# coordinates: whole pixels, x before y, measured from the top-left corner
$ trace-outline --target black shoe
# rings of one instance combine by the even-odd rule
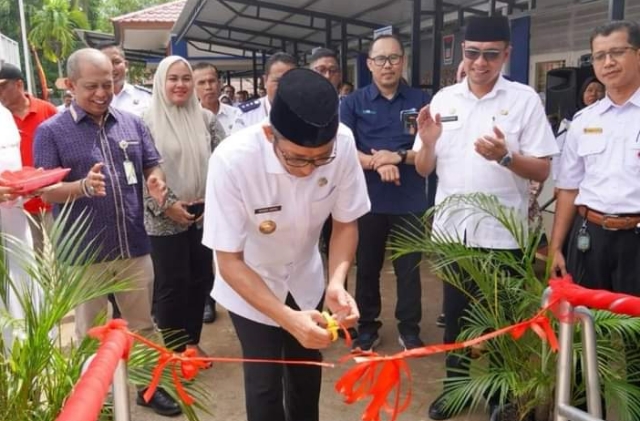
[[[445,328],[446,324],[445,321],[445,317],[444,313],[441,313],[437,318],[436,322],[436,326],[441,328]]]
[[[163,416],[175,416],[180,415],[182,411],[176,400],[171,397],[163,388],[157,388],[149,402],[145,402],[143,396],[147,389],[139,390],[136,402],[138,405],[151,408],[156,413]]]
[[[451,411],[445,409],[446,398],[446,394],[442,393],[432,402],[429,408],[428,415],[430,419],[438,421],[441,420],[446,420],[452,418],[456,416],[461,412],[469,407],[471,403],[470,399],[457,411]]]
[[[349,328],[347,329],[352,341],[356,339],[358,337],[358,333],[356,329],[354,328]],[[339,337],[343,339],[347,338],[343,330],[341,328],[338,332]]]
[[[376,333],[364,333],[360,332],[356,340],[353,341],[352,346],[352,351],[357,352],[359,351],[366,352],[374,351],[374,348],[380,344],[380,336]]]
[[[418,335],[403,335],[401,334],[398,338],[398,342],[405,351],[424,347],[424,343]]]
[[[208,324],[213,323],[216,319],[216,303],[212,298],[208,297],[207,297],[204,308],[203,317],[203,323],[207,323]]]

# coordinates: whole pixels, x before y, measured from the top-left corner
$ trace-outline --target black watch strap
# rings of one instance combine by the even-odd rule
[[[400,164],[404,164],[406,161],[408,153],[408,151],[404,149],[401,149],[396,152],[400,157],[401,159]]]

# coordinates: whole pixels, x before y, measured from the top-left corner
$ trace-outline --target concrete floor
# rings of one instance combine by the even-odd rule
[[[197,381],[207,389],[211,396],[210,414],[201,414],[201,421],[245,421],[242,368],[240,364],[216,364],[213,368],[201,374]],[[413,396],[409,408],[396,419],[400,421],[428,421],[427,411],[430,403],[440,393],[441,387],[439,380],[443,375],[443,355],[437,355],[410,362],[413,379]],[[321,397],[321,420],[326,421],[360,420],[367,401],[349,405],[343,402],[341,396],[334,391],[334,384],[340,376],[350,365],[325,370],[323,374],[323,387]],[[423,263],[421,270],[423,287],[423,306],[422,339],[429,344],[441,343],[443,331],[434,324],[441,307],[441,283],[428,272],[427,265]],[[204,327],[202,347],[211,354],[218,356],[236,357],[241,355],[240,348],[228,315],[224,309],[219,308],[217,321]],[[382,354],[391,354],[399,351],[394,317],[395,295],[395,279],[391,266],[386,264],[383,275],[383,312],[381,318],[384,324],[381,330],[382,342],[377,351]],[[159,421],[167,418],[155,415],[151,410],[132,404],[132,421]],[[324,353],[326,361],[336,361],[348,351],[344,342],[338,342]],[[483,421],[490,419],[484,410],[479,410],[474,413],[462,415],[454,420]],[[187,418],[178,417],[174,420],[182,420]],[[350,282],[352,288],[354,282]]]

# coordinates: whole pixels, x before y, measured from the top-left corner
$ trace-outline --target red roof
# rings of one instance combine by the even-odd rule
[[[141,23],[175,23],[178,19],[186,3],[186,0],[179,0],[167,3],[166,3],[116,17],[112,19],[113,22],[118,23],[132,22]]]

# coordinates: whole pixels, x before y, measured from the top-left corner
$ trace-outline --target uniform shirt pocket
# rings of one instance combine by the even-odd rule
[[[325,219],[330,215],[335,205],[337,198],[337,186],[331,186],[325,191],[311,198],[311,220],[312,224],[320,223],[320,224],[324,223]]]
[[[583,159],[585,163],[585,168],[587,171],[600,172],[606,170],[607,165],[607,161],[604,156],[604,154],[606,147],[606,138],[601,134],[584,134],[578,138],[577,155]]]
[[[636,172],[640,172],[640,142],[634,142],[629,144],[625,147],[624,158],[624,165],[625,169],[630,170]]]

